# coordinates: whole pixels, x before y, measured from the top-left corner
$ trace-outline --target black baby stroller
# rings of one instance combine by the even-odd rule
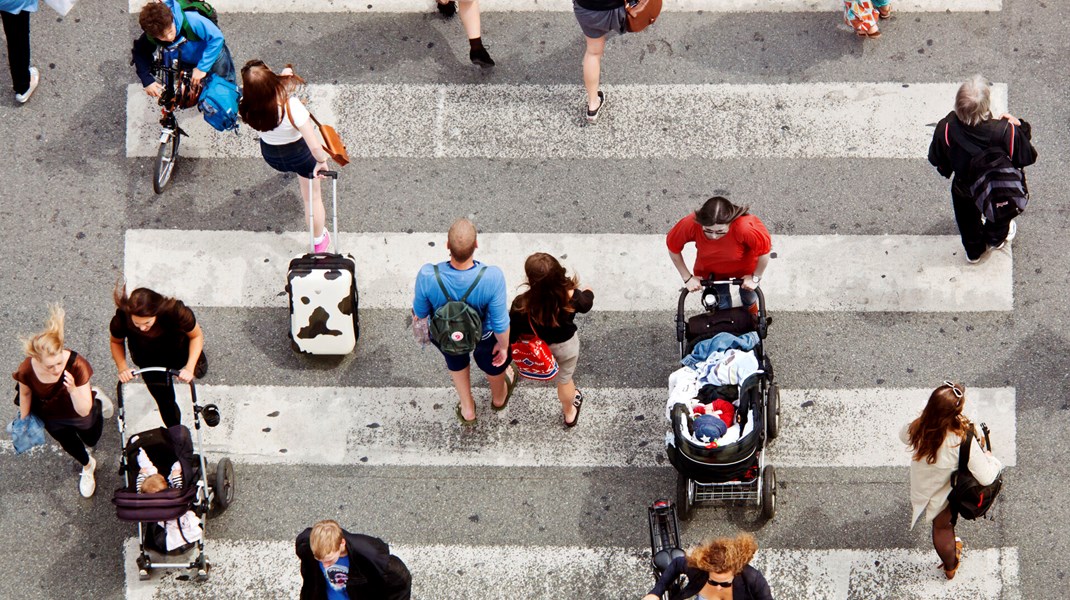
[[[210,427],[216,426],[220,419],[217,407],[212,404],[202,406],[198,403],[195,385],[189,382],[197,440],[194,446],[189,429],[182,424],[167,428],[161,427],[126,436],[123,384],[118,384],[116,393],[120,439],[123,445],[119,469],[126,486],[115,491],[113,501],[119,520],[138,523],[139,556],[136,560],[140,579],[147,580],[153,568],[172,568],[196,570],[195,579],[206,580],[211,566],[205,553],[204,536],[207,516],[219,514],[233,502],[235,487],[234,467],[228,458],[221,458],[212,469],[208,469],[204,456],[194,451],[202,445],[201,420]],[[136,490],[136,481],[139,473],[138,454],[142,447],[161,474],[166,474],[176,460],[182,467],[182,487],[166,489],[152,494],[139,494]],[[201,535],[193,541],[186,541],[182,520],[190,510],[196,515]],[[195,556],[188,562],[154,562],[148,550],[161,555],[181,555],[195,549]],[[178,525],[172,529],[184,543],[169,549],[167,545],[167,528],[159,526],[160,522]],[[149,371],[167,372],[169,376],[163,385],[171,385],[171,378],[178,375],[178,371],[155,367],[134,371],[135,375]]]
[[[715,284],[733,291],[744,283],[742,278],[722,281],[702,280],[702,303],[706,311],[685,319],[685,304],[689,291],[684,287],[679,296],[676,326],[681,358],[688,356],[699,342],[723,332],[738,336],[751,332],[757,333],[758,341],[752,350],[760,368],[738,384],[738,405],[735,413],[739,431],[739,440],[722,445],[701,443],[692,436],[693,423],[689,408],[684,404],[676,404],[670,409],[671,430],[666,436],[666,451],[670,462],[677,471],[677,509],[682,520],[689,520],[694,505],[700,502],[717,501],[753,502],[760,507],[764,518],[774,518],[776,506],[776,478],[774,466],[765,464],[764,450],[766,443],[777,436],[779,425],[779,392],[773,377],[772,364],[764,349],[768,323],[764,294],[756,288],[758,315],[753,315],[748,308],[741,306],[719,310]]]

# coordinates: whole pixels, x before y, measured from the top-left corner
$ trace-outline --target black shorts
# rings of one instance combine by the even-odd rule
[[[260,146],[263,158],[273,169],[285,173],[293,173],[307,178],[311,178],[317,163],[303,138],[296,141],[282,145],[273,145],[260,141]]]

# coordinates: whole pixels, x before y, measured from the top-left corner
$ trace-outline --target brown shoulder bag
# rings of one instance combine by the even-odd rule
[[[639,32],[655,22],[662,9],[662,0],[626,0],[627,28],[628,32]]]
[[[346,166],[350,161],[346,147],[340,136],[332,126],[321,124],[310,111],[310,117],[319,129],[324,142],[323,148],[331,157],[334,162],[340,166]],[[292,116],[289,112],[285,104],[284,109],[293,127],[297,129]]]

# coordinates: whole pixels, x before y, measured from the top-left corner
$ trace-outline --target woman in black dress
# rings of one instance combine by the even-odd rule
[[[129,346],[131,358],[138,367],[163,367],[179,371],[178,380],[186,384],[194,378],[201,378],[207,372],[207,361],[203,352],[204,336],[193,312],[179,300],[165,296],[146,288],[137,288],[127,296],[125,286],[118,286],[114,294],[117,311],[110,324],[112,356],[117,368],[120,381],[127,384],[133,377],[132,370],[127,362],[125,346]],[[141,375],[158,406],[162,420],[167,427],[179,424],[182,416],[175,400],[175,393],[168,376],[159,372],[149,372]]]

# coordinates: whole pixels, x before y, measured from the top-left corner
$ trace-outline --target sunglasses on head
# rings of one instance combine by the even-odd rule
[[[949,381],[945,380],[942,384],[951,388],[953,394],[959,399],[963,398],[964,394],[963,390],[958,387],[953,383]]]

